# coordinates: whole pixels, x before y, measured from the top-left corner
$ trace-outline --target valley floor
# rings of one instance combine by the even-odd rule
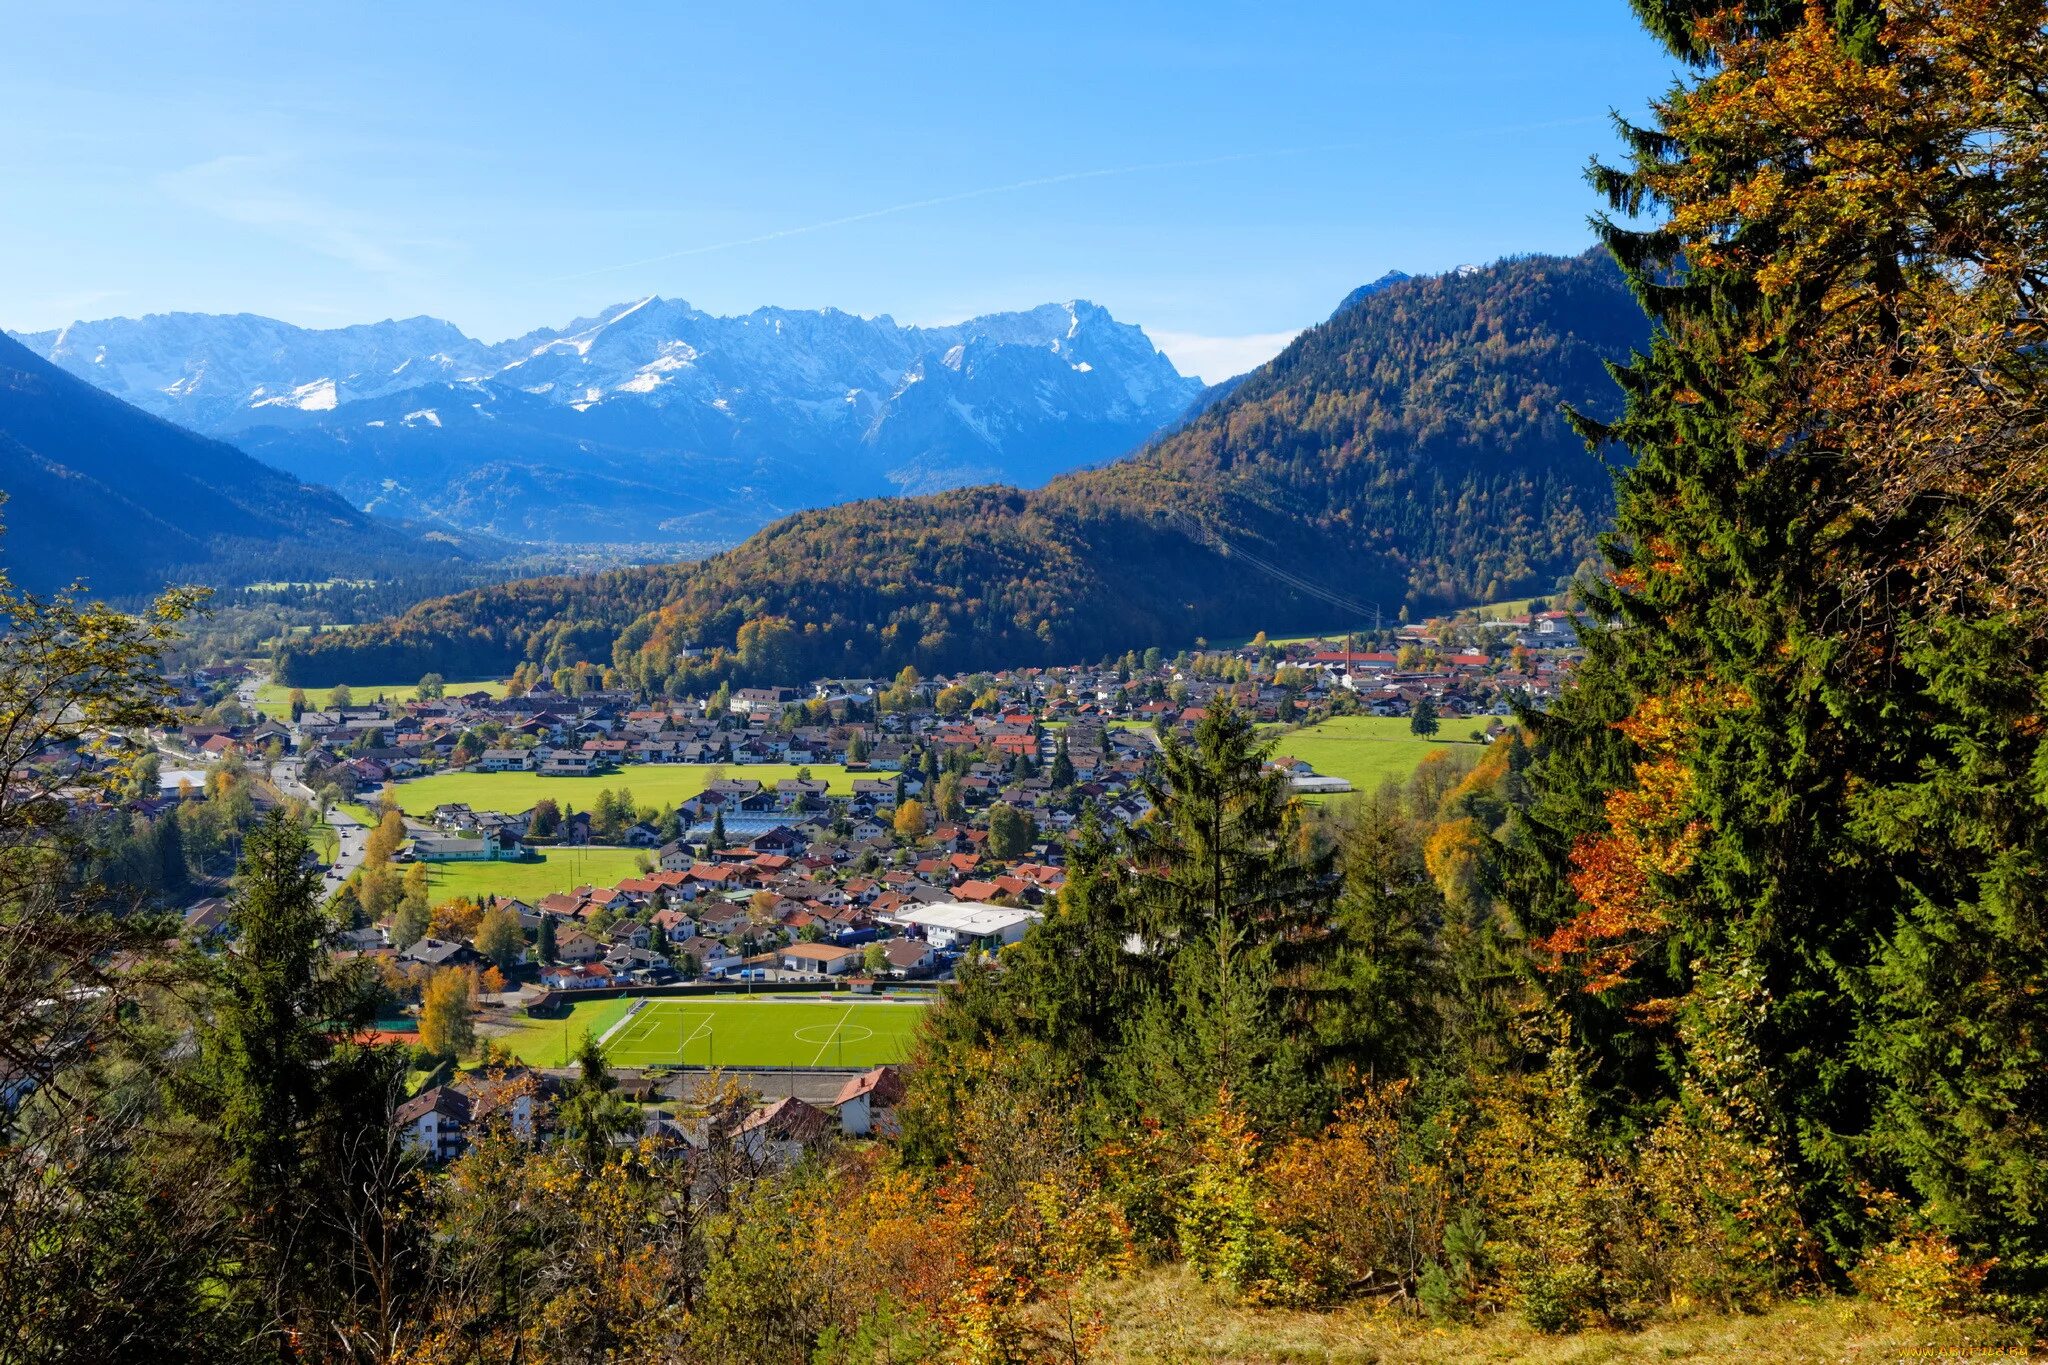
[[[1180,1273],[1160,1273],[1105,1287],[1096,1298],[1109,1330],[1088,1358],[1109,1365],[1189,1365],[1317,1362],[1334,1365],[1421,1365],[1455,1361],[1530,1362],[1534,1365],[1605,1365],[1609,1362],[1732,1361],[1765,1363],[1938,1361],[1952,1364],[2033,1359],[2025,1330],[1974,1319],[1929,1324],[1916,1322],[1865,1299],[1831,1298],[1789,1303],[1755,1316],[1703,1316],[1650,1325],[1638,1333],[1595,1331],[1559,1336],[1540,1335],[1510,1316],[1484,1325],[1439,1327],[1422,1319],[1362,1307],[1323,1312],[1231,1308],[1218,1303],[1205,1286]]]

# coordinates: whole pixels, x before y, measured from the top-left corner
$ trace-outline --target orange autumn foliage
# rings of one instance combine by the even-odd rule
[[[1477,822],[1468,816],[1437,825],[1430,833],[1424,847],[1425,866],[1447,901],[1455,905],[1468,903],[1478,883],[1488,838]]]
[[[475,898],[457,897],[443,903],[433,909],[428,932],[431,937],[452,941],[466,941],[474,936],[483,912],[481,904]]]
[[[1746,705],[1741,691],[1695,682],[1664,695],[1645,698],[1618,727],[1645,755],[1634,767],[1635,785],[1610,793],[1604,804],[1607,832],[1582,837],[1573,849],[1570,884],[1585,908],[1534,945],[1551,959],[1552,970],[1574,967],[1584,974],[1583,990],[1597,992],[1615,988],[1668,927],[1670,903],[1662,883],[1691,869],[1707,829],[1690,811],[1695,779],[1687,761],[1693,740],[1713,709]]]
[[[1660,121],[1675,144],[1724,150],[1647,167],[1643,186],[1664,204],[1694,266],[1749,272],[1766,296],[1812,295],[1817,309],[1756,309],[1745,350],[1797,343],[1801,404],[1761,400],[1737,417],[1760,450],[1797,438],[1826,446],[1840,475],[1815,496],[1841,502],[1836,524],[1896,535],[1870,563],[1842,565],[1879,619],[1902,597],[2002,611],[2036,604],[2048,595],[2048,412],[2038,400],[2048,366],[2039,263],[2048,252],[2048,224],[2036,202],[2048,152],[2048,29],[2039,0],[1893,0],[1871,38],[1882,60],[1840,35],[1833,6],[1813,2],[1789,34],[1770,38],[1746,29],[1740,6],[1701,19],[1698,34],[1719,68],[1692,88],[1659,102]],[[1795,414],[1829,413],[1820,428]]]

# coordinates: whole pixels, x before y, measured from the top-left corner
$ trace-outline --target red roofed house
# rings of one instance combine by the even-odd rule
[[[466,1131],[473,1115],[469,1097],[451,1087],[435,1086],[399,1106],[394,1113],[392,1121],[406,1145],[423,1152],[430,1161],[444,1162],[459,1154],[466,1142]]]
[[[753,1160],[764,1165],[789,1165],[799,1159],[804,1150],[824,1140],[830,1132],[832,1121],[823,1111],[794,1097],[787,1097],[755,1111],[734,1130],[734,1138]]]
[[[850,1136],[896,1136],[899,1131],[895,1110],[905,1094],[904,1081],[896,1068],[884,1065],[848,1081],[831,1105],[837,1110],[842,1132]]]
[[[605,948],[597,938],[579,929],[566,929],[559,934],[556,946],[556,956],[559,961],[570,965],[594,961],[605,955]]]
[[[681,910],[671,907],[656,912],[650,919],[652,927],[663,934],[672,942],[683,942],[696,935],[696,923]]]

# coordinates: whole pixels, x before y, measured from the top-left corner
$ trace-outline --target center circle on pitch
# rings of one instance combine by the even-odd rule
[[[863,1042],[875,1036],[870,1028],[856,1024],[845,1024],[836,1026],[808,1026],[796,1029],[793,1036],[798,1041],[822,1046],[840,1042]]]

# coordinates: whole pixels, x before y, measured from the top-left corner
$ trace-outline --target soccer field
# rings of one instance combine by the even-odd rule
[[[554,1055],[573,1049],[563,1041],[590,1027],[602,1038],[606,1057],[614,1066],[636,1068],[659,1066],[790,1067],[867,1067],[906,1060],[923,1010],[923,1002],[826,996],[813,999],[655,998],[621,1018],[608,1009],[584,1022],[580,1002],[568,1021],[536,1021],[504,1040],[515,1053],[536,1064],[555,1064]],[[626,1002],[586,1002],[617,1007]]]

